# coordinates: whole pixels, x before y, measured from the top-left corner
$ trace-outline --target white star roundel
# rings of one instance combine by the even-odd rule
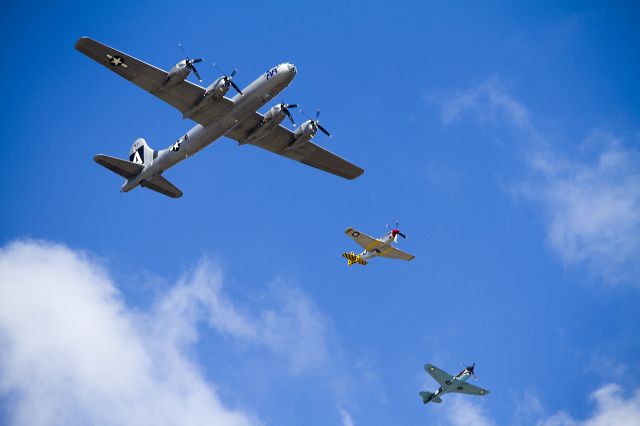
[[[128,68],[128,65],[125,64],[124,59],[120,56],[116,55],[112,55],[108,53],[105,56],[107,57],[108,61],[111,65],[116,67],[120,66],[124,68]]]

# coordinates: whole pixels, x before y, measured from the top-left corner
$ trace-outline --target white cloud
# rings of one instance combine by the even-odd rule
[[[460,91],[450,96],[438,98],[441,108],[441,118],[444,123],[448,124],[468,117],[480,123],[498,124],[506,119],[512,124],[518,127],[529,127],[528,111],[523,105],[511,97],[499,79],[494,77],[476,87],[466,91]]]
[[[630,280],[638,276],[640,259],[640,154],[614,145],[605,148],[593,164],[564,161],[549,155],[540,155],[532,161],[532,167],[541,173],[544,179],[542,184],[531,186],[527,194],[540,201],[545,208],[548,219],[547,237],[550,247],[568,264],[585,264],[600,276],[611,282]]]
[[[489,417],[479,403],[473,402],[468,396],[454,395],[450,395],[443,404],[446,418],[449,424],[453,426],[490,426],[495,424]]]
[[[327,321],[304,292],[297,288],[286,285],[282,282],[275,282],[270,285],[270,292],[263,302],[263,307],[257,314],[253,314],[247,309],[243,309],[232,302],[222,291],[223,276],[220,270],[209,262],[204,261],[178,283],[158,305],[158,309],[166,323],[163,328],[172,333],[177,327],[180,336],[185,337],[184,331],[190,323],[192,329],[196,318],[206,318],[211,326],[221,333],[253,344],[267,347],[276,354],[285,358],[290,369],[296,373],[322,365],[326,361],[327,349],[326,345]],[[196,330],[192,330],[188,335],[193,335]]]
[[[227,406],[221,402],[214,385],[207,380],[188,355],[198,337],[198,321],[205,321],[218,331],[241,341],[266,347],[276,355],[288,360],[295,372],[323,361],[325,354],[325,321],[302,291],[281,284],[274,286],[269,307],[255,314],[241,310],[222,291],[223,274],[209,263],[204,262],[159,299],[151,310],[142,312],[128,308],[106,271],[86,254],[76,252],[63,246],[39,242],[17,242],[0,249],[0,393],[10,423],[19,425],[85,424],[102,425],[121,424],[246,425],[260,423],[251,412]]]
[[[590,417],[583,420],[579,420],[574,418],[566,412],[562,411],[538,422],[537,426],[635,426],[640,424],[640,390],[636,390],[634,394],[627,399],[623,396],[621,387],[615,384],[609,384],[602,387],[591,394],[591,398],[596,404],[595,411]]]
[[[528,168],[536,175],[533,179],[521,185],[514,191],[540,203],[545,211],[548,246],[567,265],[584,265],[597,277],[609,283],[624,282],[638,283],[640,272],[640,150],[636,147],[626,147],[613,136],[605,135],[586,141],[599,147],[594,161],[581,161],[567,158],[555,150],[552,146],[531,123],[527,109],[511,95],[497,79],[493,78],[475,88],[454,95],[441,101],[442,120],[446,124],[467,118],[490,124],[504,123],[516,130],[520,149],[524,149]]]
[[[536,393],[530,390],[526,390],[520,395],[513,393],[514,400],[512,405],[513,407],[513,415],[510,423],[515,426],[518,425],[530,425],[535,423],[535,421],[543,416],[545,412],[541,402]]]
[[[339,410],[342,426],[354,426],[355,424],[351,416],[345,409],[341,408],[339,408]]]

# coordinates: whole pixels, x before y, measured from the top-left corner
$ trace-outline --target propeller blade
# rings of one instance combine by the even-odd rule
[[[232,80],[228,80],[228,81],[234,89],[235,90],[241,95],[243,95],[243,93],[240,89]]]
[[[233,78],[237,72],[237,69],[235,69],[231,72],[230,77]]]
[[[407,238],[406,235],[400,232],[398,232],[398,236],[399,234],[402,238],[406,239]]]
[[[205,60],[202,58],[197,58],[189,61],[191,64],[203,62]]]
[[[294,126],[296,126],[295,122],[291,114],[287,108],[286,109],[286,106],[280,110],[289,118],[289,119],[293,125]]]
[[[286,109],[290,108],[294,108],[298,107],[298,104],[287,104],[289,105],[284,105]]]
[[[320,114],[320,110],[318,109],[316,113],[316,116],[315,121],[318,121],[318,118]]]
[[[324,133],[329,137],[331,137],[331,134],[324,128],[319,124],[317,122],[315,123],[319,130],[320,130]]]
[[[182,45],[182,43],[178,43],[178,45],[179,47],[187,58],[188,60],[188,56]]]
[[[311,117],[309,117],[301,108],[299,109],[300,113],[301,113],[307,118],[310,120],[312,120]]]
[[[190,67],[193,71],[196,76],[201,83],[202,81],[202,80],[197,70],[194,65],[190,65]]]

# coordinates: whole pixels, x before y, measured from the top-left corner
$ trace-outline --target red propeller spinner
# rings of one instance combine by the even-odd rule
[[[392,232],[392,236],[394,239],[394,240],[396,239],[398,235],[405,239],[406,239],[406,235],[401,232],[400,231],[398,227],[398,222],[396,222],[396,228],[395,228],[390,232]]]

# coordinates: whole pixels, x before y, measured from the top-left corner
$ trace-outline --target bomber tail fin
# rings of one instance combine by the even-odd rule
[[[152,163],[157,153],[151,149],[143,138],[138,138],[131,147],[129,153],[129,161],[110,156],[99,154],[94,157],[94,161],[106,168],[123,177],[129,179],[136,176],[143,170],[145,166]]]
[[[367,265],[367,261],[362,259],[360,255],[357,255],[352,252],[348,253],[347,254],[346,252],[341,255],[346,258],[348,262],[348,266],[352,266],[352,265],[357,263],[364,266]]]
[[[137,138],[132,145],[129,152],[129,161],[138,164],[145,165],[145,166],[152,163],[156,154],[147,144],[144,138]]]

